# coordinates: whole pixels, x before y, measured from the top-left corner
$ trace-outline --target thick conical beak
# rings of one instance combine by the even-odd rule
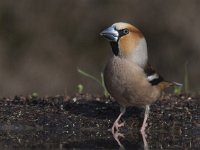
[[[102,36],[106,39],[113,42],[117,42],[119,34],[117,30],[115,30],[113,26],[110,27],[102,31],[100,34]]]

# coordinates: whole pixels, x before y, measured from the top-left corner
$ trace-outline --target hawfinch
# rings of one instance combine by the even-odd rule
[[[119,132],[119,127],[124,126],[124,122],[119,124],[120,117],[125,113],[127,106],[145,107],[145,113],[143,123],[141,129],[140,128],[141,133],[145,133],[146,122],[149,115],[150,109],[150,105],[157,100],[160,96],[163,90],[168,87],[174,85],[179,85],[178,83],[166,81],[148,64],[148,60],[147,47],[146,41],[142,33],[134,26],[130,24],[126,23],[119,22],[114,24],[100,33],[101,36],[108,40],[110,44],[112,49],[113,55],[109,60],[105,68],[104,73],[104,77],[105,85],[107,89],[110,94],[120,105],[120,113],[118,117],[114,123],[112,127],[112,133]]]

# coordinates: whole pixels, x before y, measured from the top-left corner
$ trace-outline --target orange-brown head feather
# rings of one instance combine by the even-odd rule
[[[132,25],[127,23],[126,23],[121,22],[113,24],[113,25],[102,32],[101,33],[102,37],[103,36],[111,42],[111,45],[114,50],[114,54],[122,58],[126,58],[126,59],[131,61],[143,68],[146,66],[147,60],[147,48],[146,41],[143,35],[140,31],[139,29]],[[117,51],[116,49],[117,47]]]
[[[136,48],[139,41],[139,40],[143,38],[143,34],[134,26],[130,24],[126,23],[119,22],[121,23],[116,23],[112,25],[119,31],[124,29],[128,29],[129,33],[128,34],[123,36],[119,38],[118,43],[120,51],[121,50],[120,52],[121,56],[125,57],[130,56],[131,53],[134,53],[134,51]]]

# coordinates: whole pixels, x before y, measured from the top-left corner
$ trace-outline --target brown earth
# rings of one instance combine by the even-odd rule
[[[0,101],[0,149],[68,149],[72,148],[83,149],[117,149],[118,146],[109,129],[119,113],[119,105],[110,98],[88,95],[90,94],[78,94],[72,97],[64,96],[46,97],[42,98],[35,96],[16,96],[13,98],[2,98]],[[178,95],[165,95],[154,104],[151,107],[151,112],[148,121],[149,126],[146,131],[147,135],[147,140],[150,149],[170,148],[178,149],[199,148],[200,132],[200,96]],[[141,125],[143,117],[143,109],[140,108],[130,107],[122,118],[125,120],[125,127],[121,128],[121,132],[125,133],[126,139],[121,139],[125,146],[129,148],[141,148],[143,145],[139,132],[139,126]]]

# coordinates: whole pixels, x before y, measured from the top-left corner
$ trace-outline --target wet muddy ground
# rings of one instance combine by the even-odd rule
[[[0,103],[0,149],[51,149],[120,149],[117,143],[114,139],[109,129],[119,113],[119,105],[113,100],[109,98],[94,96],[87,94],[82,95],[77,95],[70,97],[63,96],[47,97],[42,98],[35,96],[17,96],[13,98],[1,98]],[[200,96],[174,95],[165,95],[151,106],[151,112],[148,121],[148,128],[146,129],[148,149],[200,149]],[[125,126],[119,131],[125,134],[125,138],[120,139],[126,150],[127,149],[146,149],[139,131],[143,118],[143,109],[141,108],[130,107],[122,118],[125,120]]]

